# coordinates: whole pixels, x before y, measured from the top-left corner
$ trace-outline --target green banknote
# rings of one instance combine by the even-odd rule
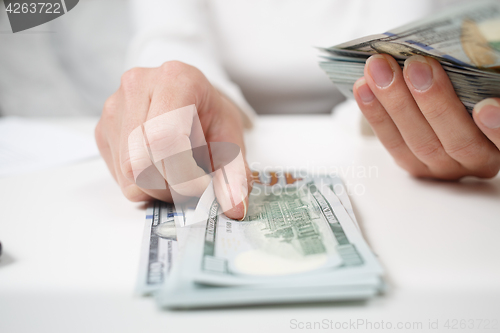
[[[271,303],[328,301],[369,298],[379,292],[383,285],[381,280],[382,268],[362,237],[356,224],[339,198],[345,195],[337,177],[306,177],[289,184],[277,184],[256,183],[250,196],[250,203],[247,216],[242,222],[229,219],[222,213],[216,200],[212,197],[211,204],[197,206],[197,216],[205,216],[205,220],[182,228],[178,226],[178,232],[182,229],[184,245],[177,258],[171,273],[156,296],[159,306],[171,308],[186,308]]]

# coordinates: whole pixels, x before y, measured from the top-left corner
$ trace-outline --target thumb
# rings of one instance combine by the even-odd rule
[[[241,111],[222,95],[222,107],[216,114],[210,127],[207,139],[211,153],[211,161],[213,170],[215,170],[213,181],[215,194],[222,209],[226,216],[232,219],[239,220],[244,219],[247,213],[248,203],[248,195],[251,190],[251,180],[250,171],[245,156],[245,149],[243,135],[243,127]]]

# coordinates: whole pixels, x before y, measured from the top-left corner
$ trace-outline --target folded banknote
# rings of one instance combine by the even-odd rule
[[[383,271],[377,259],[367,245],[360,233],[346,190],[339,177],[296,177],[293,183],[287,183],[288,177],[281,177],[280,181],[272,185],[267,182],[266,174],[261,174],[262,181],[256,182],[250,196],[248,213],[244,221],[235,221],[228,218],[222,213],[211,189],[207,189],[209,205],[198,205],[195,211],[192,207],[178,207],[162,202],[156,202],[148,209],[142,251],[137,291],[142,294],[155,294],[159,305],[168,308],[197,308],[219,306],[307,302],[365,299],[376,295],[384,285],[381,278]],[[206,216],[203,221],[193,223],[189,220],[201,216]]]
[[[433,57],[439,61],[448,75],[459,98],[470,113],[476,103],[486,98],[500,96],[500,1],[489,1],[475,1],[406,25],[378,35],[369,36],[331,47],[321,49],[324,54],[320,66],[327,74],[331,80],[344,95],[352,98],[352,89],[356,80],[364,76],[364,66],[367,59],[375,53],[383,53],[392,55],[402,67],[406,58],[413,55],[420,55]]]

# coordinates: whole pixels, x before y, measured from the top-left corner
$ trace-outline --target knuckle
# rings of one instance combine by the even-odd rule
[[[172,61],[168,61],[164,63],[160,66],[161,70],[166,72],[169,73],[180,73],[190,69],[192,66],[189,65],[180,61],[174,60]]]
[[[401,153],[405,151],[407,146],[405,142],[399,136],[398,138],[394,138],[384,143],[384,145],[388,151],[392,152],[393,154],[397,154]]]
[[[116,102],[109,99],[105,102],[105,105],[102,112],[101,119],[101,130],[104,131],[104,127],[105,127],[110,124],[113,124],[116,119],[117,115],[117,111],[118,109],[116,105]]]
[[[370,109],[367,109],[363,110],[363,113],[366,118],[366,119],[372,126],[377,127],[385,123],[389,118],[389,117],[386,112],[382,112],[375,110]]]
[[[202,72],[195,67],[192,66],[179,61],[169,61],[162,64],[160,68],[161,72],[163,78],[169,81],[175,80],[178,84],[182,85],[185,89],[190,90],[195,90],[200,88],[207,82],[208,82]]]
[[[453,145],[449,147],[445,147],[446,153],[452,157],[457,160],[472,160],[477,163],[481,164],[485,163],[484,156],[486,154],[481,154],[483,151],[483,145],[480,141],[475,138],[471,138],[464,143],[457,145]]]
[[[436,100],[434,98],[433,104],[431,108],[426,108],[425,110],[421,110],[427,120],[430,122],[436,121],[444,118],[448,116],[451,116],[449,110],[448,105],[446,105],[447,101],[442,99]]]
[[[414,146],[412,150],[415,155],[424,158],[437,158],[441,153],[442,147],[440,143],[433,140],[433,141],[429,142],[425,142]]]
[[[121,77],[121,88],[126,92],[134,91],[140,84],[141,79],[143,75],[144,69],[142,68],[136,67],[126,71]]]
[[[191,66],[181,61],[177,60],[169,60],[171,61],[167,61],[162,64],[162,67],[166,69],[171,68],[180,68],[191,67]]]
[[[174,150],[176,146],[186,146],[189,141],[189,136],[182,132],[179,128],[174,126],[172,130],[168,130],[168,134],[162,131],[156,131],[147,133],[147,135],[149,146],[152,151],[157,153],[161,151],[162,152],[170,152]],[[186,145],[181,144],[186,142]]]
[[[115,95],[112,95],[104,102],[103,109],[103,114],[111,113],[115,111],[117,108],[117,97],[116,99]]]
[[[107,129],[113,124],[116,119],[117,115],[118,107],[118,102],[116,94],[112,94],[104,103],[103,108],[100,119],[96,127],[95,131],[96,141],[104,137]]]
[[[392,118],[402,118],[406,117],[407,114],[408,104],[405,98],[391,98],[391,100],[390,105],[387,105],[386,109],[389,114],[390,114]]]

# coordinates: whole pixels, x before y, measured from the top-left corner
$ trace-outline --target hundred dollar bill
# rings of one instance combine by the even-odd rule
[[[179,243],[182,236],[187,234],[183,227],[195,221],[195,205],[192,201],[179,206],[177,211],[174,205],[160,201],[150,202],[150,204],[146,211],[146,218],[142,244],[140,263],[136,289],[137,293],[144,295],[150,295],[160,289],[168,277],[179,252]],[[341,179],[336,176],[316,177],[323,180],[337,195],[351,218],[359,229],[349,197],[348,192]],[[291,180],[301,179],[298,175],[296,179],[287,174],[281,176],[276,171],[269,174],[260,173],[260,179],[265,183],[275,183],[280,186],[285,186]],[[213,196],[207,190],[200,200],[212,204]],[[258,170],[253,172],[259,174]]]
[[[352,97],[352,87],[355,81],[362,76],[365,62],[370,55],[377,53],[385,53],[394,56],[402,67],[405,58],[414,55],[430,56],[440,61],[448,75],[458,96],[470,113],[474,105],[484,98],[500,96],[500,1],[488,1],[475,1],[468,4],[392,30],[383,34],[370,36],[321,50],[327,53],[320,65],[341,91],[348,97]]]
[[[218,202],[214,200],[208,212],[204,230],[202,260],[195,280],[202,283],[218,285],[238,285],[272,283],[295,280],[302,281],[324,275],[333,283],[351,277],[381,274],[381,268],[356,227],[338,198],[330,189],[330,185],[319,179],[305,179],[279,191],[267,190],[266,186],[257,185],[252,192],[246,219],[240,222],[235,222],[219,212]]]
[[[176,211],[176,207],[172,204],[159,201],[155,201],[150,204],[146,211],[146,219],[143,237],[136,291],[138,294],[145,295],[151,294],[158,290],[165,282],[176,259],[179,250],[178,241],[178,233],[176,230],[185,225],[186,220],[195,209],[186,205],[180,206]]]
[[[190,225],[188,243],[174,267],[172,275],[156,298],[160,305],[172,308],[291,302],[303,302],[367,298],[377,293],[381,286],[382,269],[361,236],[359,231],[328,183],[309,178],[286,186],[279,193],[264,184],[256,184],[250,196],[250,204],[247,218],[240,222],[228,219],[220,211],[217,201],[213,200],[206,213],[207,217],[204,222]]]
[[[165,282],[176,259],[179,249],[179,239],[184,234],[182,228],[196,220],[194,202],[189,202],[179,206],[177,211],[173,204],[158,201],[150,203],[146,211],[146,218],[142,244],[136,291],[138,294],[149,295],[158,290]],[[335,176],[320,177],[327,180],[330,187],[338,196],[350,216],[358,227],[351,203],[345,187],[340,178]],[[213,200],[213,196],[207,190],[200,200],[205,201],[210,205]],[[283,177],[277,177],[277,183],[282,185],[287,184]],[[262,173],[261,178],[265,181],[271,181],[269,175]]]

